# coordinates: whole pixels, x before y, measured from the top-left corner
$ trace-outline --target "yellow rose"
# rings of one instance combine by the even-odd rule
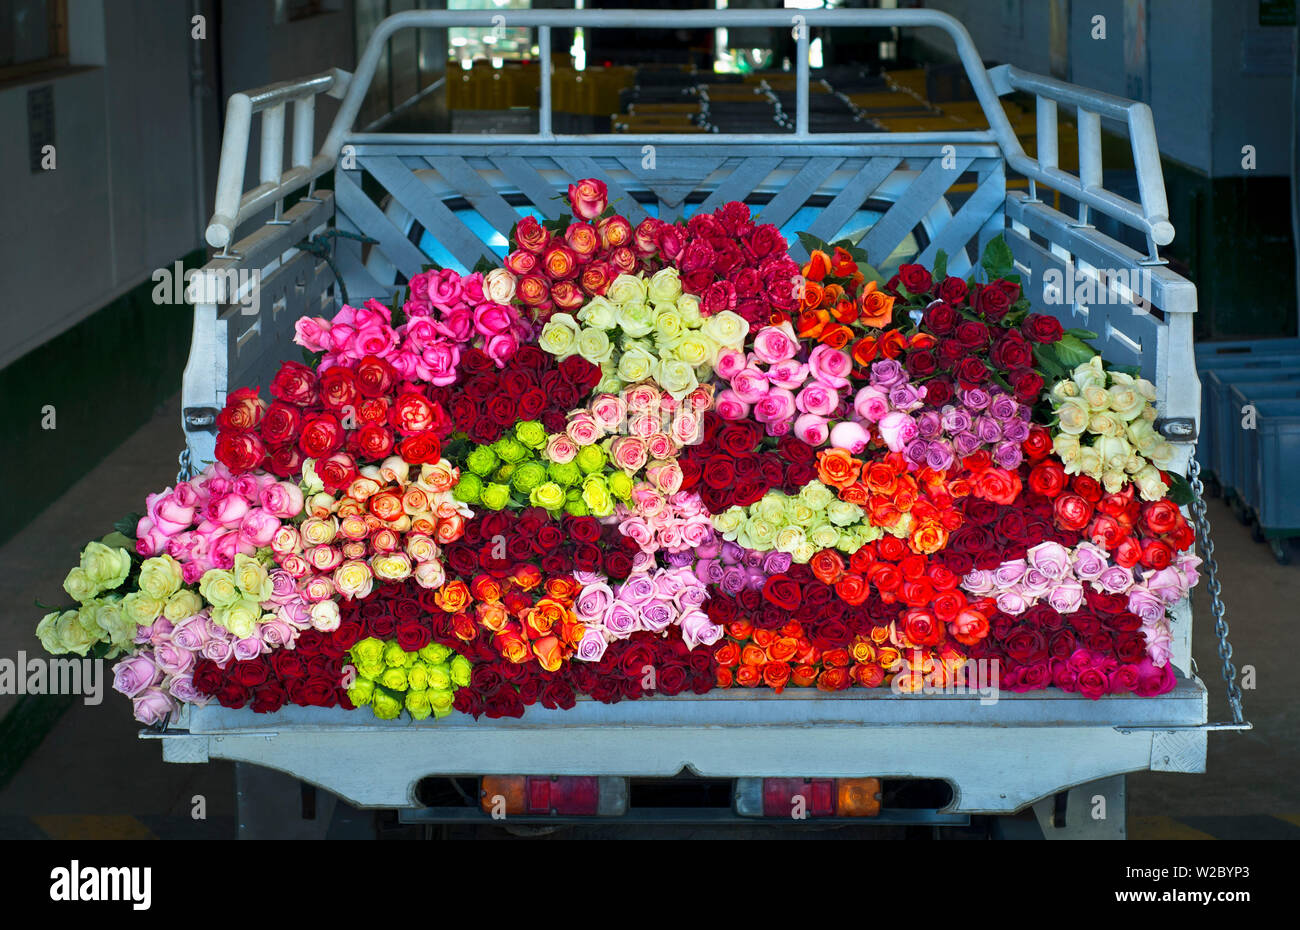
[[[666,347],[674,358],[695,368],[710,364],[716,352],[709,338],[701,332],[688,331],[672,343]]]
[[[343,562],[335,570],[333,576],[334,584],[338,592],[346,598],[353,599],[363,598],[369,594],[373,587],[373,574],[369,565],[363,561],[354,559]]]
[[[84,569],[79,566],[70,570],[62,586],[69,596],[79,603],[86,603],[93,599],[99,590],[99,586],[95,583]]]
[[[244,597],[261,602],[270,598],[273,586],[266,568],[256,558],[240,553],[235,555],[233,573],[235,582]]]
[[[1082,393],[1082,397],[1092,411],[1101,411],[1108,408],[1110,401],[1110,395],[1104,387],[1095,384],[1091,384],[1083,388]]]
[[[1108,494],[1113,494],[1117,493],[1121,490],[1129,477],[1122,471],[1107,470],[1102,473],[1101,482],[1103,487]]]
[[[1109,403],[1113,412],[1124,421],[1129,421],[1139,416],[1146,405],[1146,401],[1133,386],[1129,386],[1117,384],[1108,389]]]
[[[1079,396],[1080,392],[1078,387],[1072,381],[1066,380],[1055,382],[1049,393],[1052,400],[1058,404],[1070,398]]]
[[[606,291],[606,296],[610,302],[621,307],[628,304],[643,303],[647,300],[647,283],[642,277],[625,274],[620,274],[611,283]]]
[[[577,319],[586,326],[602,330],[609,330],[615,328],[618,316],[617,309],[605,296],[595,296],[577,313]]]
[[[1073,373],[1072,379],[1077,386],[1081,390],[1091,385],[1099,385],[1105,388],[1106,382],[1106,374],[1103,368],[1100,356],[1093,356],[1089,361],[1077,367]]]
[[[538,341],[539,348],[561,360],[576,353],[580,327],[576,320],[568,313],[557,313],[552,315],[543,328]]]
[[[1075,435],[1080,435],[1086,430],[1091,416],[1087,403],[1081,398],[1067,398],[1056,410],[1059,428],[1064,433]]]
[[[95,622],[108,640],[115,646],[124,650],[130,649],[138,629],[136,623],[123,611],[121,602],[116,600],[104,600],[95,606]]]
[[[1118,437],[1124,434],[1124,425],[1121,419],[1109,412],[1104,411],[1091,414],[1088,423],[1088,431],[1103,437]]]
[[[259,603],[250,599],[242,599],[227,607],[215,607],[212,612],[212,621],[227,630],[236,638],[243,639],[253,635],[262,616],[262,611]]]
[[[676,301],[676,308],[682,319],[684,325],[691,327],[698,327],[702,325],[703,319],[700,307],[699,299],[696,295],[684,294]]]
[[[227,607],[238,601],[242,595],[236,583],[233,573],[229,570],[215,569],[210,569],[201,576],[199,584],[199,592],[207,602],[216,607]]]
[[[648,285],[648,298],[654,304],[674,304],[683,293],[678,271],[674,268],[668,267],[656,272],[650,279]]]
[[[98,631],[90,631],[80,622],[79,611],[70,610],[60,614],[55,623],[55,635],[62,648],[56,652],[63,653],[70,652],[84,657],[89,650],[99,638]]]
[[[1093,447],[1081,447],[1078,463],[1078,468],[1085,474],[1099,480],[1102,472],[1102,460],[1099,451]]]
[[[80,567],[97,587],[99,591],[110,590],[120,586],[130,573],[131,561],[129,553],[123,548],[110,547],[98,542],[90,542],[81,554]]]
[[[140,590],[159,600],[165,601],[180,589],[183,582],[181,565],[169,555],[163,554],[145,560],[142,564],[138,583]]]
[[[203,607],[203,600],[195,591],[188,589],[183,589],[174,593],[166,602],[163,612],[164,617],[173,623],[178,623],[193,616],[201,611]]]
[[[699,383],[693,366],[687,362],[676,360],[663,360],[657,367],[654,377],[656,381],[664,390],[675,398],[679,399],[694,389]]]
[[[162,613],[165,604],[163,600],[153,597],[142,591],[137,591],[126,595],[121,602],[121,608],[126,617],[139,626],[147,626],[152,624]]]
[[[703,320],[702,332],[720,349],[725,348],[742,349],[749,332],[749,323],[742,317],[731,310],[725,310]]]
[[[300,525],[299,530],[305,546],[311,546],[327,544],[333,541],[337,535],[340,522],[334,516],[326,518],[310,517]]]
[[[680,315],[675,308],[659,309],[655,322],[655,336],[660,345],[670,344],[681,336],[686,328],[683,323]]]
[[[370,559],[370,566],[375,576],[383,581],[399,582],[404,580],[412,574],[412,566],[411,557],[404,552],[397,551],[374,556]]]
[[[44,649],[51,654],[61,654],[67,651],[59,635],[59,621],[62,615],[57,610],[44,616],[36,627],[36,634]],[[76,611],[67,612],[75,615]]]
[[[1132,476],[1132,481],[1137,486],[1141,499],[1148,501],[1156,501],[1164,498],[1167,492],[1167,488],[1156,467],[1152,465],[1148,465]]]

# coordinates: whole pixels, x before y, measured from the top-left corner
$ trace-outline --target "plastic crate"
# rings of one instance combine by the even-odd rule
[[[1239,421],[1232,440],[1235,450],[1234,458],[1239,481],[1235,488],[1246,506],[1258,512],[1262,502],[1259,481],[1260,470],[1254,466],[1253,456],[1258,454],[1257,449],[1258,444],[1254,435],[1258,430],[1259,404],[1264,401],[1285,400],[1300,401],[1300,374],[1293,379],[1255,383],[1236,382],[1229,385],[1229,394],[1232,408],[1239,412],[1248,405],[1255,406],[1257,419],[1252,430]],[[1295,489],[1300,491],[1300,480],[1296,480]]]
[[[1256,474],[1259,504],[1256,508],[1257,519],[1264,536],[1275,538],[1300,536],[1300,472],[1295,465],[1300,456],[1300,399],[1267,399],[1255,402],[1257,413],[1257,429],[1242,432],[1249,434],[1249,446],[1246,455],[1248,464]]]
[[[1203,468],[1213,472],[1222,487],[1233,489],[1236,485],[1233,439],[1240,420],[1240,407],[1233,407],[1228,391],[1231,384],[1256,382],[1260,383],[1300,378],[1300,358],[1287,355],[1241,357],[1232,363],[1222,362],[1219,367],[1202,372],[1204,388],[1202,392],[1201,433],[1197,443],[1197,460]]]

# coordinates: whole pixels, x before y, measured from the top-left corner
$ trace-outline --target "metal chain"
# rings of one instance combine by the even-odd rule
[[[1222,662],[1222,677],[1226,684],[1226,689],[1234,722],[1240,724],[1244,722],[1241,690],[1236,681],[1237,671],[1232,661],[1232,648],[1228,638],[1229,628],[1225,618],[1225,606],[1221,598],[1222,590],[1218,575],[1218,565],[1214,555],[1214,544],[1211,537],[1203,486],[1200,476],[1200,466],[1196,459],[1194,448],[1189,462],[1188,477],[1193,493],[1193,498],[1190,505],[1194,520],[1197,539],[1202,550],[1208,591],[1211,597],[1211,612],[1215,622],[1215,632],[1218,639],[1218,653]]]
[[[192,462],[188,443],[178,456],[178,462],[181,467],[176,480],[178,484],[188,480],[193,474]]]

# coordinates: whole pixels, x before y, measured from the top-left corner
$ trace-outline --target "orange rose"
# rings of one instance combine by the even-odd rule
[[[872,628],[870,635],[871,640],[878,645],[886,642],[889,637],[889,629],[885,626],[877,626]]]
[[[763,681],[777,693],[781,693],[790,678],[791,670],[788,663],[781,661],[773,661],[766,664],[763,668]]]
[[[817,686],[819,690],[830,692],[844,689],[850,686],[851,682],[850,674],[847,668],[838,667],[825,669],[817,679]]]
[[[860,482],[855,482],[847,487],[841,488],[838,496],[844,501],[862,506],[867,504],[869,497],[868,491],[865,485]]]
[[[500,632],[505,629],[510,619],[509,615],[500,603],[477,603],[475,607],[475,614],[480,625],[493,632]]]
[[[837,649],[829,650],[823,654],[823,664],[834,667],[845,667],[850,664],[850,660],[849,655],[846,649],[841,648]]]
[[[731,669],[720,665],[716,670],[715,686],[719,688],[727,688],[732,687],[734,681]]]
[[[749,664],[743,664],[735,671],[735,680],[738,685],[742,687],[756,687],[762,680],[761,666]]]
[[[749,644],[744,647],[741,652],[741,660],[744,665],[758,667],[766,663],[767,657],[763,649],[753,644]]]
[[[852,659],[857,663],[864,663],[874,661],[876,653],[875,645],[868,639],[858,635],[850,645],[849,652]]]
[[[545,587],[546,594],[550,597],[565,604],[570,604],[582,587],[570,576],[556,576],[546,580]]]
[[[895,298],[880,292],[874,280],[866,284],[859,301],[861,306],[859,321],[864,325],[883,329],[892,322]]]
[[[817,470],[819,479],[829,485],[839,488],[847,487],[856,481],[862,467],[862,463],[854,459],[846,450],[837,448],[823,451],[818,454]]]
[[[832,313],[834,312],[833,308],[844,299],[844,290],[841,285],[832,283],[824,286],[824,306],[832,309]]]
[[[933,521],[926,521],[913,526],[910,538],[911,547],[918,553],[930,554],[943,549],[947,542],[949,532],[940,524]]]
[[[851,255],[845,248],[836,246],[830,260],[832,274],[837,277],[847,277],[855,273],[858,267]]]
[[[564,618],[557,627],[558,634],[562,642],[574,648],[582,640],[587,630],[586,625],[570,614]]]
[[[470,591],[475,601],[492,602],[500,602],[502,595],[502,589],[498,580],[489,575],[478,575],[470,582]]]
[[[802,276],[810,281],[821,282],[831,269],[831,259],[826,253],[820,250],[814,250],[810,256],[809,262],[802,267]]]
[[[819,284],[810,280],[805,280],[804,285],[803,294],[801,300],[801,307],[805,310],[814,310],[820,307],[825,295],[824,288]]]
[[[840,300],[830,307],[831,315],[839,322],[843,324],[850,324],[856,322],[858,315],[858,310],[855,302],[848,300]]]
[[[465,521],[464,517],[458,514],[454,516],[439,519],[436,528],[432,534],[437,542],[446,544],[463,537]]]
[[[925,683],[924,673],[918,670],[909,668],[896,673],[891,683],[891,688],[895,689],[900,693],[917,693],[921,691]]]
[[[798,638],[802,636],[802,628],[800,622],[792,620],[783,626],[779,631],[782,636],[793,637]]]
[[[787,662],[796,654],[799,645],[798,640],[792,637],[782,637],[771,644],[767,651],[770,658],[775,662]]]
[[[793,669],[791,676],[791,683],[797,686],[804,687],[812,685],[816,680],[818,674],[818,670],[815,666],[808,664],[800,664]]]
[[[510,628],[494,636],[493,645],[497,652],[508,661],[517,664],[521,664],[529,660],[531,654],[528,644],[516,629]]]
[[[898,649],[892,646],[884,646],[878,651],[877,660],[881,666],[887,670],[894,671],[902,662],[902,654]]]
[[[867,367],[876,357],[878,353],[878,344],[875,336],[866,336],[859,340],[855,345],[852,351],[853,360],[860,367]]]
[[[903,617],[903,631],[908,641],[915,645],[922,646],[936,645],[944,638],[945,626],[930,610],[914,607],[906,611]]]
[[[477,637],[478,627],[475,618],[464,612],[452,616],[452,629],[457,638],[467,643]]]
[[[537,587],[542,581],[542,574],[538,567],[529,563],[522,563],[514,567],[509,579],[524,591],[530,591]]]
[[[740,649],[736,642],[729,640],[715,651],[714,656],[719,666],[730,667],[739,663],[740,659]]]
[[[898,358],[906,347],[906,341],[900,331],[895,329],[884,332],[880,339],[880,348],[881,354],[888,358]]]
[[[844,561],[838,552],[832,549],[823,549],[815,554],[808,564],[817,579],[828,585],[833,585],[843,576],[845,569]]]
[[[863,687],[872,688],[880,686],[885,678],[885,672],[880,666],[874,663],[865,663],[854,666],[853,671],[853,676],[857,683]]]
[[[562,649],[559,640],[553,636],[547,636],[536,641],[533,645],[533,651],[543,669],[549,672],[558,671],[561,666],[563,659]]]
[[[462,580],[452,580],[435,591],[434,598],[435,602],[439,608],[448,613],[457,613],[467,608],[471,601],[470,592]]]
[[[824,310],[807,310],[800,313],[797,322],[796,329],[797,335],[803,338],[816,338],[829,321],[829,313]]]
[[[766,650],[777,639],[777,635],[774,631],[766,629],[759,629],[752,632],[753,644],[761,649]]]
[[[1011,505],[1022,490],[1022,483],[1018,473],[998,468],[988,468],[975,477],[973,492],[974,496],[1004,505]]]
[[[833,349],[843,349],[853,337],[853,331],[844,325],[837,325],[823,330],[818,338],[821,343]]]
[[[911,335],[907,342],[908,348],[913,349],[925,349],[933,347],[937,343],[937,339],[931,334],[922,332],[917,332]]]
[[[727,631],[730,636],[738,640],[747,640],[750,636],[753,629],[752,623],[748,621],[733,621],[727,624]]]
[[[988,635],[989,625],[985,615],[973,607],[967,607],[959,612],[951,622],[949,628],[956,640],[964,645],[973,646]]]

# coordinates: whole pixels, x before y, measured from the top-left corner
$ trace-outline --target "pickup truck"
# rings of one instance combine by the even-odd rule
[[[338,70],[230,97],[214,216],[205,237],[216,252],[203,272],[214,278],[260,281],[261,301],[241,303],[238,288],[194,306],[193,342],[183,386],[183,478],[213,458],[214,420],[232,386],[267,383],[279,359],[295,356],[293,321],[373,297],[385,300],[430,261],[463,269],[501,253],[505,235],[521,215],[552,216],[570,178],[602,178],[629,218],[677,218],[739,198],[781,229],[804,228],[826,240],[851,236],[872,255],[928,263],[943,249],[952,274],[964,274],[989,238],[1004,236],[1035,310],[1100,334],[1096,344],[1109,361],[1137,366],[1157,387],[1162,431],[1180,450],[1175,470],[1187,470],[1201,407],[1191,339],[1196,288],[1164,265],[1157,249],[1173,239],[1150,109],[1005,65],[986,70],[964,26],[944,13],[922,10],[755,11],[536,11],[511,11],[512,25],[535,28],[542,62],[550,61],[552,28],[750,27],[792,29],[797,40],[795,131],[760,135],[564,135],[552,131],[550,76],[543,68],[538,133],[521,136],[362,132],[353,125],[389,38],[402,30],[491,25],[487,12],[408,11],[382,21],[352,75]],[[893,695],[888,689],[781,693],[735,689],[606,705],[583,699],[569,712],[530,707],[521,719],[382,720],[340,709],[289,707],[273,713],[191,706],[163,731],[145,730],[171,762],[239,761],[241,833],[303,831],[297,800],[300,783],[319,787],[359,808],[395,810],[405,823],[494,823],[483,781],[524,792],[534,806],[511,826],[565,822],[748,822],[791,813],[765,804],[767,786],[795,778],[830,800],[809,815],[828,823],[866,822],[956,827],[1033,809],[1047,837],[1124,836],[1124,774],[1137,771],[1204,772],[1209,729],[1245,727],[1233,681],[1234,724],[1208,724],[1207,691],[1190,658],[1192,613],[1186,601],[1177,608],[1173,657],[1178,686],[1158,699],[1116,695],[1092,701],[1051,689],[982,700],[980,694]],[[809,30],[843,27],[930,27],[947,33],[989,123],[986,131],[817,133],[808,131]],[[1101,120],[1125,128],[1132,147],[1140,203],[1102,185]],[[1037,157],[1026,156],[997,98],[1014,92],[1033,96],[1037,109]],[[1073,110],[1079,138],[1078,176],[1057,167],[1057,108]],[[1121,299],[1084,307],[1055,284],[1082,276],[1101,287],[1119,278]],[[320,93],[342,99],[323,146],[313,150],[313,104]],[[246,189],[244,174],[253,115],[261,118],[259,182]],[[1092,218],[1117,222],[1146,247],[1131,248],[1098,231]],[[851,812],[835,800],[837,792],[866,799]],[[969,193],[958,205],[948,195],[959,179]],[[1028,179],[1027,190],[1008,189],[1008,176]],[[287,790],[285,804],[255,795]],[[1040,194],[1059,193],[1065,213]]]

